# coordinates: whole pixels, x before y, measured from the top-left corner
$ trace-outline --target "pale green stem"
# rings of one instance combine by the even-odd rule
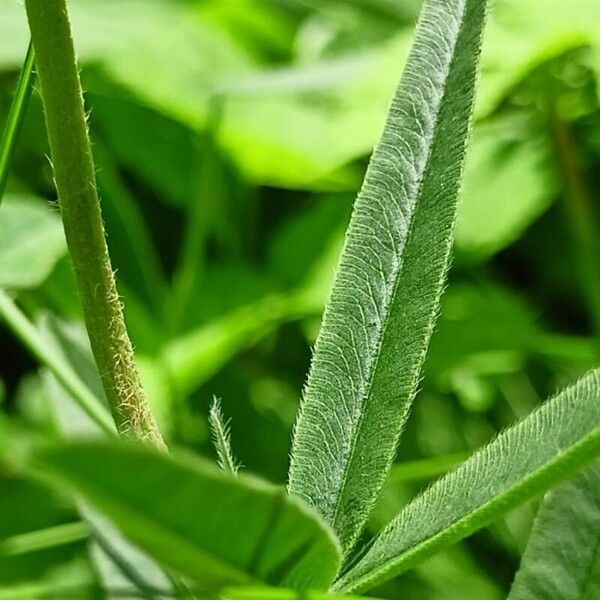
[[[10,167],[29,102],[35,78],[34,71],[34,66],[35,58],[32,44],[30,42],[26,57],[21,72],[0,145],[0,204],[1,202],[8,182]]]
[[[135,364],[132,345],[127,332],[106,243],[95,179],[95,173],[90,141],[88,134],[81,86],[65,0],[25,0],[36,58],[38,77],[40,82],[58,196],[68,246],[82,303],[86,325],[93,353],[112,413],[120,433],[128,434],[149,442],[160,448],[165,446],[145,396]]]
[[[0,542],[0,556],[15,556],[68,544],[80,541],[87,539],[90,534],[90,527],[86,523],[80,522],[76,522],[56,526],[41,530],[16,535],[6,538]]]
[[[58,358],[56,354],[49,347],[36,328],[19,309],[7,293],[0,288],[0,316],[11,330],[40,362],[49,369],[56,378],[70,394],[77,403],[103,431],[111,435],[116,435],[116,430],[108,412],[104,410],[99,401],[68,364]]]

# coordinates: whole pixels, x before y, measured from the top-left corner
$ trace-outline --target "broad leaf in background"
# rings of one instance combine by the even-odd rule
[[[259,76],[257,81],[246,80],[246,87],[228,89],[223,101],[223,125],[219,132],[219,142],[235,159],[241,171],[252,180],[270,185],[303,189],[354,189],[356,184],[352,177],[326,183],[328,176],[347,163],[369,152],[381,131],[398,72],[405,60],[411,37],[404,31],[394,40],[372,50],[342,60],[321,63],[313,67]],[[304,87],[303,82],[317,83],[317,90]],[[345,74],[338,80],[335,76],[336,71]],[[323,75],[333,69],[334,77]]]
[[[246,33],[243,23],[234,24],[238,2],[221,10],[234,16],[228,20],[216,15],[211,2],[187,6],[182,2],[130,0],[105,0],[101,5],[89,0],[73,0],[70,4],[78,50],[83,62],[98,68],[98,77],[86,70],[86,89],[100,96],[114,96],[122,88],[142,105],[171,118],[194,133],[205,127],[209,100],[216,97],[223,101],[223,125],[219,131],[220,142],[245,174],[255,182],[286,187],[319,189],[320,181],[348,162],[368,154],[384,121],[386,108],[410,40],[410,30],[399,22],[394,35],[357,48],[342,48],[332,55],[318,56],[308,63],[300,62],[279,70],[258,62],[237,38],[243,39]],[[594,17],[598,10],[594,0],[575,0],[557,3],[553,0],[498,0],[483,49],[483,75],[478,96],[478,116],[488,116],[511,89],[537,65],[568,50],[590,44],[593,65],[600,70],[600,42]],[[20,2],[9,0],[0,4],[1,66],[14,69],[20,65],[27,45],[27,31]],[[143,162],[150,154],[130,136],[118,140],[129,147],[130,163]],[[106,120],[99,108],[98,119],[114,129],[120,119],[114,114]],[[140,54],[139,48],[150,36],[156,42]],[[341,183],[345,190],[355,186],[345,178]],[[173,182],[165,185],[178,187],[179,178],[173,177]]]
[[[509,596],[509,600],[592,600],[600,598],[600,463],[596,462],[592,467],[547,494],[536,518],[532,532]]]
[[[15,289],[33,288],[41,284],[50,273],[56,264],[66,254],[66,245],[60,217],[41,199],[23,195],[8,195],[0,207],[0,287]]]
[[[349,551],[363,528],[390,467],[415,391],[436,315],[448,263],[460,179],[468,135],[474,84],[485,13],[485,0],[426,1],[407,68],[392,104],[381,142],[374,153],[354,209],[331,297],[326,309],[294,435],[288,490],[313,505],[339,535],[345,552]]]
[[[307,506],[285,494],[285,490],[248,476],[233,477],[200,459],[186,459],[158,454],[145,447],[131,444],[82,443],[40,451],[34,458],[36,466],[71,488],[113,521],[126,536],[164,564],[189,577],[203,588],[219,588],[227,584],[262,583],[292,587],[296,589],[328,588],[338,570],[340,557],[338,542],[330,531]],[[135,473],[135,486],[131,485],[131,473]]]
[[[203,124],[207,114],[210,82],[230,71],[243,72],[254,62],[233,39],[218,34],[213,25],[194,14],[194,9],[185,3],[157,0],[150,3],[140,0],[106,0],[100,3],[89,0],[70,0],[69,5],[78,54],[84,62],[99,64],[102,71],[114,82],[145,103],[175,118],[196,126]],[[3,43],[0,64],[5,67],[21,63],[27,46],[28,30],[23,7],[18,1],[9,0],[0,4],[0,32],[2,39],[6,35],[12,43]],[[146,51],[139,53],[140,45],[144,45]],[[152,38],[153,44],[145,43]]]
[[[407,506],[375,539],[364,555],[334,586],[337,591],[351,592],[367,589],[411,567],[428,555],[466,536],[489,523],[510,509],[572,474],[579,468],[600,454],[600,370],[596,370],[542,405],[538,410],[501,434],[493,441],[470,458],[459,468],[439,480]]]
[[[251,346],[271,332],[279,325],[297,314],[292,299],[282,295],[266,297],[257,302],[242,307],[211,321],[205,325],[191,330],[180,336],[175,338],[165,345],[162,354],[162,362],[166,368],[172,383],[179,393],[185,394],[193,391],[212,376],[240,351]]]

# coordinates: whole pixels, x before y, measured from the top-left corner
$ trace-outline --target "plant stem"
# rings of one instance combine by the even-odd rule
[[[0,204],[4,195],[9,177],[9,172],[16,145],[29,102],[35,78],[34,69],[35,57],[32,44],[30,42],[25,60],[22,69],[8,117],[6,126],[0,144]]]
[[[582,288],[587,300],[590,318],[600,345],[600,247],[597,223],[597,216],[594,211],[591,195],[582,172],[581,161],[572,131],[553,109],[550,119],[550,129],[558,164],[563,176],[565,205],[574,239],[575,250]]]
[[[90,533],[90,527],[86,523],[80,522],[75,522],[56,526],[41,530],[16,535],[4,539],[0,544],[0,556],[15,556],[77,542],[87,539]]]
[[[134,436],[161,448],[165,446],[143,391],[134,360],[133,348],[126,329],[121,302],[119,298],[107,248],[96,185],[91,145],[88,134],[81,86],[65,0],[25,0],[26,7],[34,46],[57,189],[66,238],[82,303],[86,325],[92,349],[112,413],[120,433]]]
[[[0,288],[0,316],[12,331],[41,363],[46,366],[70,394],[77,403],[96,424],[106,433],[110,435],[116,435],[115,427],[108,413],[92,393],[68,364],[58,358],[55,353],[51,351],[37,329],[19,309],[7,293]]]

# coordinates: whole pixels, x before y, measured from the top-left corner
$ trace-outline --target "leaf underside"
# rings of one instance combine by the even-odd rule
[[[326,309],[295,430],[289,478],[289,491],[314,507],[335,530],[346,553],[350,550],[368,517],[387,474],[418,383],[419,375],[435,320],[449,258],[460,180],[468,137],[479,51],[485,13],[486,0],[428,0],[425,4],[406,69],[391,106],[381,141],[373,154],[362,189],[356,201],[329,302]]]
[[[334,589],[348,593],[365,590],[406,570],[427,556],[483,527],[505,512],[570,475],[600,454],[600,370],[595,370],[544,404],[530,415],[502,433],[492,442],[477,452],[460,467],[439,480],[409,504],[375,539],[362,558],[335,583]]]
[[[600,462],[596,461],[594,465],[556,489],[548,493],[538,514],[508,600],[592,600],[600,598]]]
[[[47,449],[36,454],[36,467],[69,487],[107,517],[133,542],[164,565],[190,578],[205,590],[255,582],[301,589],[309,588],[324,589],[330,585],[339,567],[339,548],[334,536],[313,511],[277,487],[247,476],[234,477],[201,460],[188,460],[160,454],[140,445],[112,442],[82,442]]]

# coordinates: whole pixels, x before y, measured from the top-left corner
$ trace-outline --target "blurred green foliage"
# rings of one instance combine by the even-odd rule
[[[144,381],[168,439],[214,458],[206,422],[213,394],[219,397],[231,425],[233,450],[246,469],[281,483],[287,468],[290,433],[316,333],[352,203],[408,50],[420,2],[411,0],[71,0],[76,43],[81,59],[109,245]],[[384,524],[429,480],[534,407],[544,397],[596,363],[600,352],[600,249],[599,220],[600,114],[597,94],[600,74],[600,4],[595,0],[496,0],[484,41],[483,66],[451,275],[417,401],[398,455],[398,464],[373,519],[373,530]],[[10,291],[35,323],[58,323],[80,339],[80,307],[58,220],[40,100],[33,96],[15,159],[8,197],[0,209],[0,285]],[[378,597],[426,599],[498,599],[505,595],[522,551],[536,506],[526,505],[482,533],[375,591]],[[1,330],[1,426],[55,432],[46,391],[34,362],[6,328]],[[40,597],[52,582],[89,587],[97,579],[81,540],[53,548],[0,558],[0,590],[20,588]],[[0,468],[0,539],[76,521],[75,507]],[[24,9],[17,0],[0,3],[0,123],[4,123],[28,39]]]

